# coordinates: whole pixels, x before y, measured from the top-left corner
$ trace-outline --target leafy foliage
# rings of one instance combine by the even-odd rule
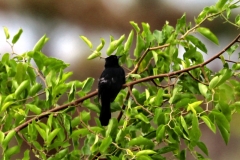
[[[186,22],[185,14],[178,20],[175,28],[167,22],[162,29],[151,31],[149,23],[138,24],[132,21],[130,23],[133,27],[128,36],[122,35],[118,40],[110,36],[111,41],[107,49],[107,55],[116,54],[122,56],[121,63],[131,71],[126,75],[127,83],[112,104],[111,109],[118,114],[117,118],[112,118],[106,128],[101,126],[98,117],[89,116],[91,112],[99,113],[99,104],[97,98],[89,100],[97,95],[97,91],[91,92],[94,79],[90,77],[83,81],[67,81],[73,73],[64,71],[69,65],[62,61],[45,55],[41,51],[48,40],[46,35],[40,38],[32,50],[21,55],[14,52],[3,54],[0,63],[0,118],[1,122],[0,141],[3,152],[2,159],[10,159],[12,155],[20,153],[22,143],[26,143],[30,148],[25,150],[23,160],[30,159],[31,151],[38,159],[95,159],[99,157],[116,160],[121,159],[166,159],[166,153],[170,153],[177,159],[186,159],[186,153],[190,151],[195,159],[203,159],[208,156],[207,146],[201,140],[202,131],[199,125],[205,125],[214,133],[219,130],[225,143],[228,143],[230,135],[230,123],[232,114],[239,111],[239,88],[240,84],[238,80],[240,67],[238,61],[234,61],[224,58],[223,54],[226,50],[229,56],[234,54],[240,43],[240,34],[222,51],[205,61],[202,55],[208,52],[205,44],[192,33],[199,33],[215,44],[219,44],[218,39],[211,30],[202,26],[205,21],[221,17],[231,24],[239,28],[239,14],[235,19],[235,23],[229,20],[231,11],[239,6],[239,1],[234,2],[223,0],[219,0],[215,5],[204,8],[195,21],[195,25]],[[20,38],[23,32],[21,28],[12,40],[8,29],[4,26],[5,37],[12,49]],[[218,58],[222,60],[223,67],[218,73],[213,73],[206,65]],[[101,39],[100,43],[87,59],[93,59],[101,56],[101,51],[105,45],[105,40]],[[90,48],[94,48],[90,40],[84,36],[79,36]],[[179,55],[179,46],[184,47],[184,53],[181,59]],[[60,103],[59,99],[65,95],[68,97],[64,103]],[[130,57],[130,52],[134,45],[133,58]],[[17,141],[14,145],[9,145],[14,139]],[[231,68],[227,63],[234,63]],[[89,122],[95,120],[95,125]],[[136,44],[132,43],[135,37]],[[85,109],[80,111],[79,106]]]

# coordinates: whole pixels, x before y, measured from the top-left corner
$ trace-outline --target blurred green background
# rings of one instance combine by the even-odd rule
[[[100,38],[106,39],[106,46],[110,40],[109,35],[113,36],[117,39],[123,34],[128,35],[132,28],[128,21],[134,21],[138,23],[145,22],[149,23],[152,31],[156,29],[160,30],[167,20],[173,27],[179,18],[186,12],[188,22],[194,23],[194,18],[201,12],[204,7],[215,4],[217,0],[137,0],[133,1],[125,0],[116,0],[112,1],[102,0],[90,0],[88,1],[80,0],[11,0],[0,1],[0,26],[6,26],[9,30],[12,36],[17,32],[19,28],[23,28],[23,33],[20,39],[14,47],[15,53],[22,53],[31,50],[40,37],[46,34],[50,39],[42,51],[46,54],[61,59],[71,64],[67,71],[73,71],[72,79],[84,80],[88,77],[95,77],[94,91],[96,89],[97,79],[103,69],[104,60],[96,59],[89,61],[86,57],[92,52],[78,36],[83,35],[89,38],[95,47],[100,43]],[[202,125],[203,133],[201,139],[206,143],[209,148],[210,158],[214,160],[236,160],[240,159],[240,131],[239,124],[240,120],[239,115],[235,115],[232,120],[231,129],[231,137],[227,147],[221,137],[220,133],[214,134],[206,127]],[[228,24],[224,23],[224,19],[216,19],[203,24],[204,27],[209,27],[213,33],[215,33],[219,39],[220,45],[217,46],[200,36],[199,37],[206,45],[208,50],[208,54],[203,56],[205,60],[222,50],[231,40],[239,34],[239,30]],[[0,32],[0,53],[12,52],[10,46],[6,43],[3,28]],[[217,72],[222,66],[220,61],[215,60],[208,67]],[[240,13],[240,9],[236,9],[232,14],[233,20],[236,15]],[[237,54],[231,58],[238,58]]]

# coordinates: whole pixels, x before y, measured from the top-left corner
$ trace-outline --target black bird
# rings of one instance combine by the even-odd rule
[[[111,55],[105,59],[105,69],[102,73],[99,80],[98,85],[98,98],[101,99],[101,103],[102,107],[101,108],[100,116],[99,118],[102,126],[107,126],[111,118],[111,114],[110,103],[113,102],[117,95],[120,91],[122,87],[123,84],[125,84],[125,73],[122,67],[119,65],[118,60],[121,56]]]

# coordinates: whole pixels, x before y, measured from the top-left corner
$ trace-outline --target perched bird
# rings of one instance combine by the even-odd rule
[[[120,91],[122,87],[122,86],[125,82],[125,73],[122,67],[119,65],[118,60],[121,56],[111,55],[105,59],[105,69],[102,73],[99,79],[98,86],[98,97],[101,101],[101,105],[102,105],[101,109],[100,116],[99,118],[102,126],[107,126],[111,118],[111,114],[110,103],[113,102],[117,95]]]

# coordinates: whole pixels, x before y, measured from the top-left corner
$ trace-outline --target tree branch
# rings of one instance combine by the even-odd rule
[[[231,42],[231,43],[220,52],[206,61],[200,64],[189,67],[181,70],[168,73],[161,74],[153,76],[151,76],[140,79],[127,83],[123,85],[123,88],[130,87],[130,90],[136,84],[143,82],[150,81],[153,79],[164,77],[169,77],[180,74],[184,72],[187,72],[196,68],[200,68],[206,65],[211,62],[215,59],[217,58],[233,45],[234,43],[239,42],[240,34]],[[13,129],[17,132],[21,131],[23,129],[28,126],[28,124],[32,123],[33,121],[43,119],[41,118],[47,117],[52,113],[60,111],[65,109],[70,106],[75,106],[80,103],[87,99],[97,95],[98,91],[94,91],[85,96],[74,101],[60,106],[61,107],[56,107],[44,112],[38,116],[35,117],[28,120],[15,128]],[[118,116],[118,121],[121,119],[123,112],[126,106],[124,105],[123,104],[122,110]],[[130,94],[128,91],[126,98],[125,99],[127,100],[129,98]],[[10,132],[8,131],[7,130],[4,134],[6,135]]]

